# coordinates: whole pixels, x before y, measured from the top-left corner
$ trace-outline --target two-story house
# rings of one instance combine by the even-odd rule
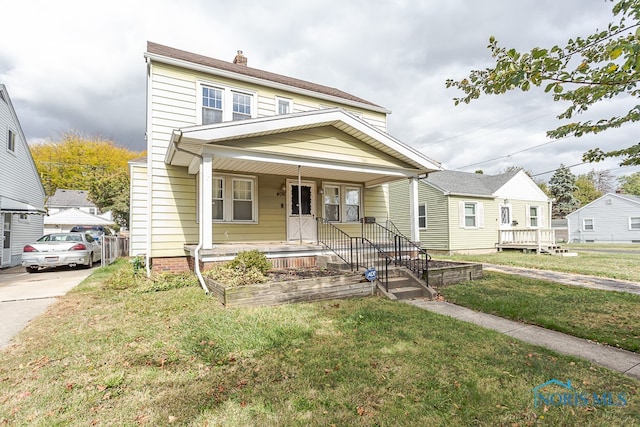
[[[0,243],[0,267],[8,267],[20,265],[22,250],[24,246],[42,236],[45,192],[17,116],[5,85],[0,84]]]
[[[253,68],[240,51],[232,63],[149,42],[145,55],[147,67],[147,160],[130,162],[131,184],[130,255],[145,255],[148,270],[186,270],[205,263],[230,258],[242,248],[260,247],[276,266],[308,265],[323,248],[318,243],[318,223],[329,223],[347,235],[359,235],[364,217],[385,221],[388,217],[387,182],[407,179],[415,191],[418,176],[440,169],[440,165],[386,133],[388,110],[368,101],[337,89]],[[407,209],[412,209],[417,234],[417,199],[411,197]]]

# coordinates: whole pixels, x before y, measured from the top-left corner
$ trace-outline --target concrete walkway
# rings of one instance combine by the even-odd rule
[[[403,301],[414,306],[494,330],[525,342],[547,348],[563,354],[579,357],[612,370],[620,372],[640,380],[640,354],[596,343],[539,327],[518,322],[479,312],[446,302],[433,301],[416,299]]]
[[[584,275],[526,268],[506,266],[490,264],[483,264],[483,270],[500,272],[538,279],[563,284],[603,290],[634,293],[640,296],[640,283],[631,281]]]
[[[617,371],[640,380],[640,354],[596,343],[558,332],[502,318],[489,314],[479,312],[446,302],[423,300],[406,300],[405,302],[420,308],[492,329],[525,342],[547,348],[563,354],[579,357],[612,370]],[[495,271],[575,286],[612,291],[633,293],[640,295],[640,283],[628,281],[534,269],[483,264],[483,270]]]

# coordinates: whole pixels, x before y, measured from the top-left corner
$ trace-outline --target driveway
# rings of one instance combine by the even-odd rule
[[[65,294],[80,283],[93,272],[93,269],[79,269],[59,268],[33,273],[26,273],[23,267],[14,267],[0,270],[0,349],[6,347],[14,336],[26,326],[30,321],[44,312],[59,297]]]

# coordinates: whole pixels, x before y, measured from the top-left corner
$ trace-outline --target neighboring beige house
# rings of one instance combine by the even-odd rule
[[[43,221],[45,192],[22,129],[5,85],[0,84],[0,262],[0,268],[20,265],[22,250],[25,245],[41,237],[43,233]]]
[[[363,217],[372,217],[383,222],[388,218],[387,183],[401,179],[416,189],[418,176],[440,169],[440,165],[386,133],[387,109],[337,89],[272,73],[249,67],[241,51],[231,63],[149,42],[145,56],[147,64],[147,159],[130,162],[131,183],[130,252],[131,256],[144,255],[148,271],[198,269],[201,264],[229,258],[243,248],[262,248],[277,266],[304,265],[324,250],[318,235],[319,224],[327,224],[350,236],[360,235]],[[417,199],[410,199],[412,208],[417,214]],[[415,214],[413,231],[417,237],[417,218]]]
[[[543,238],[547,239],[550,225],[551,201],[523,170],[516,170],[497,175],[490,175],[453,171],[444,171],[434,172],[419,181],[418,194],[419,239],[421,246],[433,252],[452,253],[470,253],[495,252],[501,243],[506,244],[519,240],[535,238],[537,232],[545,232]],[[410,198],[410,188],[406,182],[396,182],[389,185],[390,203],[390,220],[402,233],[410,233],[410,219],[405,208]]]

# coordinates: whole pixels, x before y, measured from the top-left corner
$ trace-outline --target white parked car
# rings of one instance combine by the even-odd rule
[[[78,232],[68,232],[66,233],[54,233],[45,235],[33,243],[24,246],[22,256],[22,264],[29,273],[35,272],[42,268],[64,266],[74,267],[82,265],[88,268],[92,267],[94,262],[99,262],[101,259],[101,246],[90,234]]]

